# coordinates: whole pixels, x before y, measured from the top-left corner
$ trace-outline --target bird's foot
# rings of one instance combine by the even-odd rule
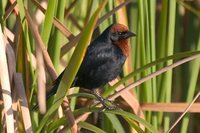
[[[98,112],[102,112],[106,110],[114,110],[118,109],[117,105],[113,102],[115,101],[108,100],[110,99],[102,98],[102,100],[99,100],[102,105],[102,107],[100,111]]]
[[[106,98],[104,98],[99,95],[94,91],[94,93],[93,93],[101,104],[102,104],[103,107],[100,109],[100,113],[101,112],[107,109],[108,110],[113,110],[118,109],[117,105],[112,101]]]
[[[103,103],[104,101],[105,105],[103,105],[106,109],[110,110],[117,109],[117,105],[114,103],[115,102],[108,99],[104,98],[106,99],[103,99]]]

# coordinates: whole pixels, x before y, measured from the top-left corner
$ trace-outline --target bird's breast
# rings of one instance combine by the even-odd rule
[[[119,48],[126,57],[129,55],[129,51],[128,40],[120,40],[112,43],[114,43],[114,45],[115,45]]]
[[[84,82],[83,85],[85,85],[85,88],[93,89],[94,88],[98,88],[105,85],[105,84],[114,79],[119,75],[122,69],[122,67],[125,61],[126,56],[120,56],[122,57],[117,56],[119,57],[114,57],[109,60],[108,60],[103,64],[99,65],[96,69],[89,69],[91,70],[87,73],[85,73],[84,80],[83,78]]]
[[[117,46],[113,45],[112,47],[108,47],[103,49],[103,47],[101,51],[94,50],[96,51],[89,54],[87,56],[83,62],[81,67],[80,68],[78,73],[77,76],[78,77],[75,85],[81,87],[88,89],[91,89],[98,88],[105,85],[105,84],[114,79],[119,75],[122,69],[122,67],[126,59],[126,57],[121,50]]]

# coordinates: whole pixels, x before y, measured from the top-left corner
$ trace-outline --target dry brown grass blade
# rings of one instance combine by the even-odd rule
[[[19,10],[17,6],[15,6],[14,11],[17,15],[19,14]],[[13,4],[18,0],[10,0],[10,3]]]
[[[23,84],[22,75],[19,73],[15,73],[14,76],[14,80],[15,86],[19,101],[22,113],[23,124],[24,124],[25,129],[26,133],[30,133],[33,132],[32,127],[30,114],[28,106],[28,103],[26,98],[25,89]]]
[[[85,121],[89,116],[92,112],[88,112],[84,113],[85,114],[78,116],[80,117],[77,117],[75,121],[77,122],[75,123],[78,123],[82,121]]]
[[[194,104],[194,103],[197,99],[198,97],[199,99],[200,94],[200,90],[198,93],[192,101],[185,109],[183,113],[181,115],[174,123],[167,132],[168,133],[173,129],[184,116],[191,108]]]
[[[1,24],[0,27],[0,80],[2,92],[4,108],[5,113],[5,117],[7,132],[12,133],[14,133],[14,122],[13,115],[12,104],[11,89],[9,79],[8,69],[7,62],[5,46],[5,43],[3,39],[3,34],[1,28],[2,30]]]
[[[38,100],[40,112],[43,114],[46,112],[46,80],[45,69],[43,57],[41,49],[37,46],[39,45],[36,45],[36,54],[37,66],[38,80],[37,85],[38,83]]]
[[[16,4],[17,6],[17,1],[13,1],[15,2],[11,4],[13,5],[9,6],[9,7],[5,12],[4,17],[4,21],[6,21],[9,16],[15,8]]]
[[[13,49],[9,43],[5,38],[4,40],[6,43],[6,50],[7,60],[8,66],[9,70],[8,68],[9,74],[10,83],[12,86],[12,82],[13,76],[16,71],[16,61],[15,54],[13,50]]]
[[[132,109],[134,113],[140,117],[140,118],[145,119],[144,114],[140,106],[138,99],[129,91],[124,91],[121,95],[121,96],[128,104]],[[119,81],[117,78],[111,82],[108,83],[111,85],[111,86],[118,82]],[[120,86],[116,88],[116,91],[118,91],[124,88],[125,87],[124,85],[120,85]],[[140,126],[144,131],[145,127],[141,124],[140,125]]]
[[[40,5],[40,3],[38,1],[34,0],[32,0],[33,4],[35,4],[37,7],[38,8],[41,10],[42,13],[43,11],[44,15],[46,11],[44,7]]]
[[[34,24],[32,19],[27,11],[25,11],[26,15],[26,18],[30,29],[32,33],[36,43],[37,46],[38,44],[38,46],[42,51],[45,63],[48,71],[51,76],[52,80],[55,80],[57,77],[57,75],[52,62],[43,42],[39,33],[38,29],[35,24]]]
[[[76,38],[74,38],[69,42],[62,47],[61,50],[61,56],[62,58],[65,54],[66,53],[77,44],[80,39],[81,35],[81,33],[80,33],[76,36],[74,37]]]
[[[69,102],[66,96],[63,101],[62,106],[64,113],[66,116],[67,119],[68,117],[69,125],[70,128],[72,133],[78,133],[78,127],[76,121],[74,121],[74,119],[73,115],[70,115],[71,111],[72,112],[69,105]]]
[[[142,105],[141,103],[141,108],[145,111],[149,111],[164,112],[171,112],[173,113],[178,112],[176,113],[184,112],[186,107],[191,103],[143,103]],[[188,112],[195,113],[199,113],[200,111],[200,103],[194,103],[188,111]]]
[[[65,55],[65,53],[66,53],[72,48],[76,45],[80,38],[81,34],[80,32],[77,36],[74,37],[76,38],[74,38],[69,42],[62,47],[61,50],[61,57]],[[97,23],[95,27],[96,28],[105,20],[112,15],[118,10],[124,6],[126,6],[129,2],[130,4],[131,0],[128,0],[118,6],[116,7],[105,15],[100,18],[97,22]]]
[[[15,85],[15,89],[12,89],[12,93],[13,95],[12,99],[13,103],[12,105],[13,111],[15,122],[14,124],[15,128],[15,132],[18,132],[18,123],[20,119],[19,118],[19,114],[17,108],[17,107],[19,96],[16,95],[19,93],[21,94],[20,95],[24,94],[24,98],[26,98],[25,91],[24,93],[20,93],[21,91],[18,90],[23,89],[22,91],[24,91],[24,87],[21,87],[23,85],[19,85],[18,83],[23,84],[23,81],[19,82],[15,80],[21,80],[17,78],[15,78],[16,70],[16,58],[15,53],[12,47],[6,39],[10,38],[9,39],[14,43],[14,39],[15,41],[17,36],[18,38],[18,35],[13,35],[13,34],[9,29],[5,28],[5,36],[8,38],[5,38],[6,46],[6,52],[8,65],[9,71],[10,84],[13,85],[11,86]],[[22,118],[24,115],[27,116],[29,116],[29,119],[26,116],[24,121],[24,123],[23,121],[26,132],[27,131],[33,130],[29,129],[31,125],[30,114],[26,115],[27,111],[29,111],[28,109],[28,105],[26,102],[26,110],[25,112],[23,108],[22,111]],[[18,34],[18,32],[15,32],[15,34]],[[12,83],[13,81],[14,83],[14,84]],[[17,88],[19,88],[20,86],[20,89]],[[25,114],[23,114],[24,112]]]
[[[125,91],[125,92],[121,94],[121,96],[129,105],[132,109],[134,113],[144,119],[144,115],[141,109],[138,99],[129,91]],[[111,86],[118,82],[120,80],[116,79],[111,82],[108,83],[111,85]],[[120,85],[120,86],[116,88],[116,91],[118,91],[124,88],[125,87],[124,85]]]
[[[67,18],[70,12],[76,4],[78,1],[79,0],[74,0],[69,6],[66,10],[65,8],[65,16],[64,14],[65,18]]]
[[[53,23],[63,34],[64,35],[70,40],[68,41],[72,40],[75,36],[62,24],[57,18],[54,18]]]
[[[83,29],[83,27],[78,23],[76,18],[71,14],[70,13],[68,17],[72,22],[74,26],[76,26],[81,32]]]
[[[8,69],[9,73],[10,85],[13,86],[13,80],[14,82],[13,77],[15,72],[16,74],[16,61],[15,54],[12,47],[11,46],[8,41],[6,37],[6,36],[5,34],[4,41],[6,45],[6,53],[7,59]],[[18,131],[18,119],[17,104],[17,94],[16,96],[17,92],[16,89],[13,89],[11,90],[13,95],[12,96],[12,105],[14,120],[15,120],[14,123],[15,131]]]
[[[13,43],[14,41],[14,37],[15,37],[13,33],[6,27],[5,26],[4,32],[5,36]]]
[[[58,19],[54,17],[53,22],[54,26],[60,30],[62,34],[68,38],[70,40],[72,40],[75,36],[71,33],[73,32],[69,32],[71,31],[67,29]],[[32,0],[32,1],[45,15],[46,9],[41,6],[40,3],[35,0]]]

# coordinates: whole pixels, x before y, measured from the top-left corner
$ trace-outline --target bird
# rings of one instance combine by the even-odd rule
[[[105,103],[106,99],[102,97],[97,93],[96,89],[101,87],[105,85],[109,82],[116,78],[121,73],[123,65],[129,54],[129,50],[128,39],[131,37],[136,36],[136,34],[128,30],[128,27],[122,24],[117,23],[113,23],[115,24],[112,24],[103,31],[96,39],[92,41],[88,47],[87,46],[86,52],[79,69],[71,86],[71,88],[74,87],[78,87],[87,89],[93,92],[93,93],[97,99],[102,104],[104,108],[109,109],[111,108]],[[47,99],[48,99],[57,92],[58,86],[62,78],[64,71],[63,71],[53,83],[52,88],[47,94]]]

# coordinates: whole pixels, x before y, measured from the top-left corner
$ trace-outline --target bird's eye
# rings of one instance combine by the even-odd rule
[[[122,32],[118,32],[119,36],[120,35],[124,34]]]

